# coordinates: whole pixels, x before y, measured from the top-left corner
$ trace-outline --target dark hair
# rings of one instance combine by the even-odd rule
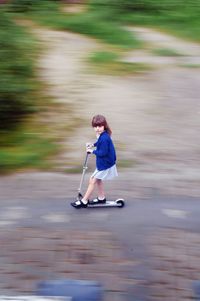
[[[107,122],[105,117],[101,115],[97,115],[93,117],[92,122],[92,127],[100,126],[104,126],[105,131],[111,136],[112,132]]]

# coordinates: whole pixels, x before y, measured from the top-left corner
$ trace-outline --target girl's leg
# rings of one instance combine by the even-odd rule
[[[103,181],[101,179],[97,179],[97,183],[96,181],[98,192],[98,198],[100,199],[104,199],[105,198],[105,194],[104,190]]]
[[[91,195],[95,187],[96,182],[97,184],[97,179],[95,178],[90,178],[88,187],[86,192],[82,200],[83,203],[87,203],[87,202]]]

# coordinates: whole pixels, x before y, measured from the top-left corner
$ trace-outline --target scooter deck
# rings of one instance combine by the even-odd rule
[[[88,204],[87,208],[97,208],[112,207],[116,207],[120,208],[124,207],[125,203],[124,205],[124,200],[122,199],[116,199],[118,200],[110,201],[106,201],[106,203],[89,204]]]

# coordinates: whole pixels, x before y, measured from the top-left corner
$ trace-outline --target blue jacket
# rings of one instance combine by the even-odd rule
[[[99,137],[97,141],[94,145],[96,148],[97,149],[92,152],[96,155],[96,166],[99,171],[107,169],[111,167],[115,164],[116,160],[116,154],[114,145],[110,136],[105,130]]]

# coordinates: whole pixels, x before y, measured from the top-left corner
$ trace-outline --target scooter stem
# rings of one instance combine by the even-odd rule
[[[81,192],[82,188],[82,186],[85,174],[88,167],[87,166],[88,157],[90,153],[88,152],[87,151],[85,161],[83,166],[83,170],[80,183],[78,190],[79,194]]]

